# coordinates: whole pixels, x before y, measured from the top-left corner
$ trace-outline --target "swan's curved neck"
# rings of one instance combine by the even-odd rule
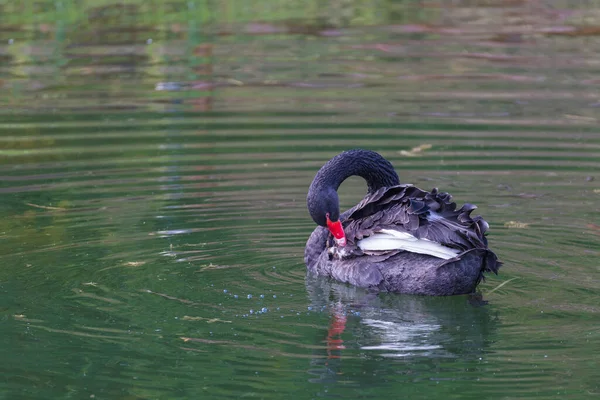
[[[326,226],[329,218],[334,222],[338,221],[339,215],[339,200],[337,194],[337,190],[342,182],[350,176],[360,176],[366,180],[369,194],[383,187],[399,185],[399,179],[391,163],[376,152],[358,149],[344,152],[336,156],[326,163],[317,173],[310,186],[307,198],[307,203],[310,215],[319,226]]]
[[[336,156],[329,161],[319,170],[314,179],[309,190],[309,198],[311,192],[315,192],[326,191],[332,189],[337,191],[342,182],[351,176],[359,176],[365,179],[367,183],[369,193],[373,192],[383,187],[388,187],[400,184],[399,179],[391,163],[376,152],[365,150],[357,149],[344,152]]]

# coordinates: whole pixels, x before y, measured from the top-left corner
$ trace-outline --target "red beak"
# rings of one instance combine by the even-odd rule
[[[337,245],[343,247],[346,245],[346,239],[344,230],[342,225],[340,221],[333,222],[329,219],[329,215],[327,215],[326,218],[328,228],[331,233],[334,237]]]

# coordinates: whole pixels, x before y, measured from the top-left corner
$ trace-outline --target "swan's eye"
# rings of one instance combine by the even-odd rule
[[[327,220],[328,219],[330,218],[330,214],[328,213],[325,214]]]

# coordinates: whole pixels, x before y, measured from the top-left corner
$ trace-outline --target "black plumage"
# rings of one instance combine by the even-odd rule
[[[401,184],[390,163],[377,153],[358,149],[345,152],[333,158],[320,169],[310,187],[307,202],[312,217],[320,226],[315,229],[308,240],[305,251],[305,262],[310,273],[330,277],[359,287],[374,287],[384,291],[429,295],[449,295],[471,293],[482,279],[484,271],[497,273],[501,264],[494,253],[489,249],[485,235],[489,225],[479,216],[471,217],[471,212],[477,207],[468,203],[458,209],[449,194],[434,189],[428,192],[411,185]],[[358,245],[358,241],[383,229],[409,233],[419,239],[426,239],[456,251],[456,256],[446,259],[400,250],[375,250],[363,251]],[[338,216],[344,228],[347,244],[343,247],[337,246],[332,236],[322,222],[325,214],[339,215],[339,203],[336,191],[343,180],[352,175],[362,176],[367,181],[368,193],[358,205]]]

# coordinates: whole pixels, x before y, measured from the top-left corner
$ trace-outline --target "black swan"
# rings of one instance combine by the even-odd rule
[[[400,293],[443,296],[472,293],[483,278],[484,271],[497,273],[501,263],[488,247],[485,235],[489,225],[479,216],[471,217],[470,213],[477,207],[468,203],[457,209],[449,194],[433,189],[430,193],[409,184],[401,184],[392,164],[376,152],[359,149],[345,151],[331,159],[318,171],[309,188],[307,199],[309,213],[318,226],[307,240],[304,259],[309,273],[332,278],[355,286]],[[359,204],[340,215],[337,189],[344,180],[353,175],[365,178],[369,191]]]

